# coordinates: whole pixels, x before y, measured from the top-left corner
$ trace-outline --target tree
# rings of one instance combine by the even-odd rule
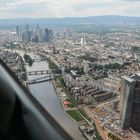
[[[83,59],[88,61],[93,62],[97,61],[97,58],[91,57],[88,53],[87,55],[81,56],[79,56],[79,59]]]
[[[28,61],[28,65],[31,66],[32,66],[33,62],[34,61],[30,58]]]

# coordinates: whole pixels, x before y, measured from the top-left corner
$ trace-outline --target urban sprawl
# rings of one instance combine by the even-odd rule
[[[35,60],[31,59],[30,53],[40,56],[41,60],[49,63],[51,69],[55,70],[55,74],[60,75],[53,79],[53,83],[59,96],[63,108],[79,126],[79,128],[84,135],[86,139],[91,139],[136,140],[140,139],[140,120],[139,122],[140,114],[140,73],[139,75],[140,67],[140,28],[136,27],[126,27],[124,28],[110,27],[110,31],[102,34],[101,32],[94,33],[82,32],[77,32],[71,28],[50,28],[39,25],[28,25],[15,27],[15,30],[0,30],[0,58],[4,61],[14,74],[18,77],[22,84],[26,86],[27,76],[25,65],[28,64],[31,68]],[[20,55],[19,51],[25,52],[23,56]],[[80,117],[76,114],[80,113]]]

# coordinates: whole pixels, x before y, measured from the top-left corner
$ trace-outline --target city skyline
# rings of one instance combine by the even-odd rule
[[[91,16],[110,15],[130,16],[133,16],[140,17],[140,1],[138,0],[132,0],[134,1],[128,0],[81,0],[75,1],[77,0],[66,1],[68,0],[61,0],[57,1],[53,0],[19,0],[21,1],[15,0],[4,0],[0,1],[0,19],[17,18],[53,18],[72,17],[84,17]]]
[[[97,139],[104,140],[108,139],[117,140],[140,140],[140,98],[139,94],[140,90],[140,17],[135,17],[111,15],[82,17],[50,18],[35,18],[29,14],[29,18],[21,16],[8,19],[0,19],[0,62],[2,65],[0,69],[1,73],[1,84],[0,88],[2,89],[1,102],[2,106],[1,111],[3,115],[0,126],[7,126],[7,121],[5,121],[5,116],[9,116],[12,124],[7,133],[8,138],[24,140],[24,136],[28,139],[28,135],[24,135],[26,133],[32,136],[41,140],[47,137],[49,139],[53,134],[54,139],[61,139],[51,131],[47,132],[53,128],[59,132],[59,127],[56,127],[52,121],[56,120],[62,129],[70,135],[74,140],[90,140]],[[12,2],[15,7],[22,8],[25,12],[29,13],[31,0],[18,1],[14,0]],[[38,121],[32,112],[33,105],[45,118],[46,122]],[[11,81],[12,77],[7,77],[5,68],[3,68],[3,63],[9,68],[13,76],[19,78],[15,81]],[[31,94],[20,92],[19,85],[15,85],[19,81]],[[11,111],[14,115],[7,115],[8,103],[15,105]],[[28,108],[28,99],[21,95],[29,95],[29,101],[34,104]],[[49,127],[48,122],[48,113],[53,117]],[[34,1],[37,7],[42,0]],[[28,124],[29,121],[34,122],[34,117],[38,123]],[[23,6],[26,2],[29,8]],[[14,120],[15,114],[20,114]],[[68,2],[60,0],[69,4],[75,1]],[[85,0],[81,0],[81,4],[85,2]],[[93,1],[87,0],[88,4]],[[79,4],[78,7],[85,8]],[[11,95],[16,95],[10,99]],[[18,125],[20,120],[22,125]],[[4,4],[1,0],[0,5]],[[111,3],[116,0],[110,0]],[[127,4],[126,0],[122,2]],[[134,4],[138,4],[137,0]],[[36,14],[36,10],[32,13]],[[2,133],[3,128],[0,127]],[[32,132],[36,132],[35,136]],[[47,109],[47,115],[45,112]],[[39,132],[45,132],[44,134]]]

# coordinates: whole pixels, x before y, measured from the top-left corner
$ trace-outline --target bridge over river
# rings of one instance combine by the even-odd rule
[[[48,75],[50,76],[47,75],[42,77],[36,78],[26,82],[26,84],[34,84],[43,82],[50,81],[60,76],[61,75],[57,74],[52,76]]]
[[[29,71],[25,72],[25,74],[30,75],[36,75],[47,74],[51,74],[53,72],[50,70],[37,70],[33,71]]]
[[[35,59],[31,59],[35,62],[39,62],[48,60],[45,58],[40,58],[42,59],[38,58],[33,58]]]
[[[50,114],[62,127],[66,132],[71,133],[69,134],[73,136],[73,139],[82,140],[84,140],[83,136],[78,127],[77,124],[74,123],[65,112],[61,106],[59,97],[54,88],[51,78],[55,77],[52,75],[56,73],[49,69],[49,65],[47,61],[43,61],[39,62],[35,61],[32,66],[30,66],[26,65],[27,75],[29,83],[30,82],[36,82],[36,84],[28,84],[29,90],[30,91],[32,96],[43,106],[46,111],[50,113]],[[30,55],[32,59],[40,59],[40,57],[33,54],[28,54]],[[51,71],[51,75],[49,78],[49,74]],[[43,82],[43,80],[46,80],[46,81],[46,82]],[[37,83],[38,81],[42,81],[38,83]],[[50,81],[48,83],[47,80]]]
[[[49,75],[49,77],[53,76],[56,77],[57,75],[57,77],[61,75],[55,72],[57,70],[51,69],[48,70],[35,70],[24,72],[17,74],[17,75],[19,78],[23,76],[21,75],[28,75],[26,76],[31,75],[45,75],[45,74]]]

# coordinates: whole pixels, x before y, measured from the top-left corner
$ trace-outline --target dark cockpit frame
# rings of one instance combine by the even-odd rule
[[[0,59],[0,140],[69,140],[73,139],[71,137],[53,118],[36,100],[20,83],[17,78],[13,75],[3,62]]]

